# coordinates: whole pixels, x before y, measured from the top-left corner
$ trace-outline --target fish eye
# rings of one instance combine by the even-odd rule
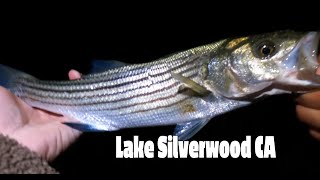
[[[256,47],[255,49],[254,47],[254,52],[253,54],[257,57],[261,59],[265,59],[269,58],[274,55],[276,51],[276,47],[274,43],[271,41],[266,40],[264,41],[259,43]]]

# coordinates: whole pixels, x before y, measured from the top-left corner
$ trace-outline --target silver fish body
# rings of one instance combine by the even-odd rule
[[[275,94],[294,91],[289,88],[299,86],[298,91],[311,87],[311,89],[319,88],[319,78],[313,74],[318,66],[316,62],[317,46],[319,39],[319,34],[315,32],[306,34],[289,32],[280,32],[234,39],[226,39],[218,42],[184,51],[149,63],[125,65],[119,62],[108,62],[118,67],[108,68],[103,72],[84,75],[81,79],[72,81],[43,81],[29,75],[1,65],[0,70],[0,83],[31,106],[39,108],[66,116],[80,122],[79,123],[67,122],[65,123],[82,131],[112,131],[127,128],[178,124],[174,132],[181,139],[188,139],[196,133],[215,116],[249,104],[254,100],[265,94]],[[272,53],[267,49],[263,49],[262,58],[255,52],[254,47],[265,48],[267,44],[271,46]],[[276,84],[282,84],[287,88],[279,88]],[[264,57],[264,53],[270,53],[269,57]],[[273,52],[274,48],[279,52]]]

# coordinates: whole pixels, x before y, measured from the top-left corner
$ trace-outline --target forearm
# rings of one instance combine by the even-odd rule
[[[35,153],[30,151],[28,148],[24,147],[14,140],[4,136],[0,134],[0,173],[2,174],[6,173],[13,174],[49,174],[58,173],[51,167],[50,167],[48,163]]]

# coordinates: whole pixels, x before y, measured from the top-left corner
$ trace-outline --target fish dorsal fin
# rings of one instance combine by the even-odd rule
[[[179,89],[180,90],[183,88],[188,88],[200,95],[203,96],[209,95],[211,92],[209,91],[204,87],[200,85],[191,79],[182,75],[177,73],[171,72],[172,77],[177,80],[183,83],[183,87],[182,85]]]
[[[91,62],[91,66],[90,73],[100,73],[105,71],[108,70],[124,66],[129,65],[126,63],[115,60],[92,60]]]
[[[186,140],[191,138],[205,126],[210,120],[211,119],[198,119],[200,120],[195,120],[190,122],[178,124],[177,125],[174,130],[174,134],[176,137],[177,135],[179,140]]]

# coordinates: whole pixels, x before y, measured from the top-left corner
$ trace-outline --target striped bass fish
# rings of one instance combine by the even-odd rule
[[[168,125],[176,125],[174,132],[182,141],[192,137],[214,117],[241,107],[247,106],[256,100],[266,96],[285,93],[304,93],[320,88],[320,79],[315,73],[319,65],[317,58],[319,52],[318,48],[320,32],[313,32],[278,31],[262,34],[221,40],[214,43],[186,50],[148,63],[138,64],[128,64],[117,61],[95,61],[93,72],[83,76],[78,80],[68,81],[47,81],[38,79],[30,75],[0,64],[0,85],[6,88],[31,106],[55,113],[60,114],[77,121],[63,123],[81,131],[114,131],[127,128]]]

